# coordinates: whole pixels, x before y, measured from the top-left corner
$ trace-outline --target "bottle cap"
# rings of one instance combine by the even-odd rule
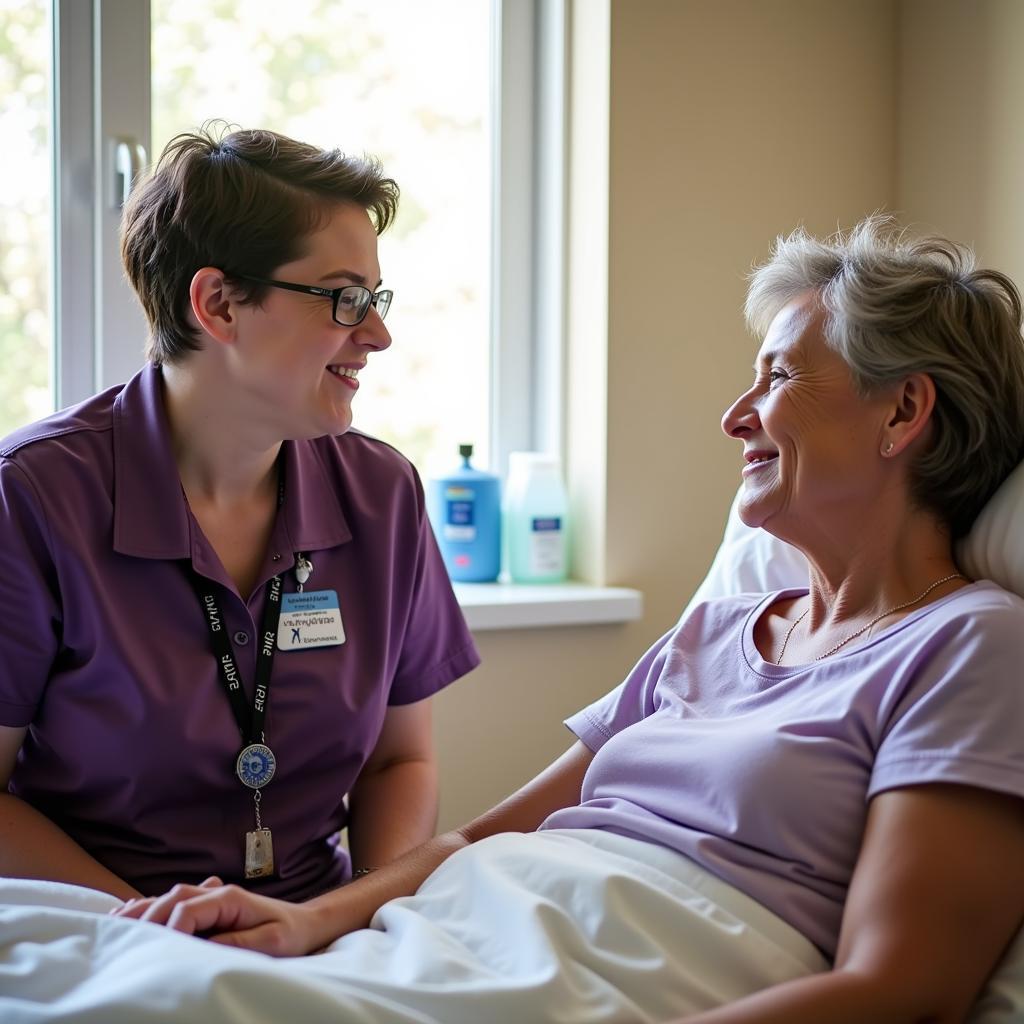
[[[459,455],[467,458],[472,456],[473,452],[473,444],[459,444]]]

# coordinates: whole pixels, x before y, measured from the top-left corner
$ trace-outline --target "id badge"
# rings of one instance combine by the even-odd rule
[[[245,878],[250,879],[266,877],[272,875],[274,870],[274,860],[272,834],[270,830],[265,828],[260,828],[246,833],[245,842],[245,863],[244,868]]]
[[[345,643],[345,634],[336,590],[300,591],[281,596],[281,612],[278,629],[277,646],[279,650],[288,651],[308,648],[339,645]]]

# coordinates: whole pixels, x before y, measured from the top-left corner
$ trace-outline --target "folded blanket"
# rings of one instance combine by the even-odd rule
[[[414,895],[383,906],[368,929],[341,938],[319,956],[279,960],[210,943],[148,924],[105,916],[115,899],[92,891],[53,883],[0,880],[0,1020],[10,1024],[49,1021],[136,1024],[153,1021],[227,1022],[245,1024],[258,1020],[375,1024],[489,1024],[555,1021],[590,1022],[660,1022],[727,1002],[760,988],[828,968],[824,958],[807,940],[775,915],[677,853],[626,837],[594,831],[556,830],[542,833],[498,835],[453,855]]]

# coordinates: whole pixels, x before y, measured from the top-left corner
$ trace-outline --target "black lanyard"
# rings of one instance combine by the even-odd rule
[[[264,725],[281,611],[281,596],[282,584],[280,575],[275,575],[269,582],[257,646],[257,657],[253,704],[251,710],[246,701],[240,673],[227,632],[227,625],[215,595],[216,583],[202,576],[188,563],[188,575],[196,593],[208,627],[222,682],[235,719],[245,745],[262,742]],[[278,492],[277,509],[279,514],[285,498],[284,458],[282,452],[277,461],[278,477]]]
[[[249,744],[262,742],[264,725],[281,610],[281,576],[275,576],[270,580],[258,640],[254,696],[252,708],[247,705],[238,668],[231,643],[227,636],[226,623],[215,597],[212,581],[200,576],[190,566],[190,577],[204,613],[219,668],[219,674],[244,743]]]

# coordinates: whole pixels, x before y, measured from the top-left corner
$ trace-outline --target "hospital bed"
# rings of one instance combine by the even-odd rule
[[[344,937],[317,956],[283,961],[228,948],[152,925],[107,916],[114,898],[77,887],[24,880],[0,880],[0,1020],[7,1024],[39,1024],[57,1021],[84,1024],[144,1024],[149,1021],[230,1022],[275,1021],[377,1024],[480,1024],[556,1020],[577,1024],[665,1020],[828,965],[806,940],[751,900],[667,850],[616,835],[553,833],[524,849],[522,836],[496,836],[449,859],[416,896],[386,905],[368,930]],[[761,531],[749,530],[740,523],[733,508],[721,547],[694,601],[729,593],[769,590],[807,582],[800,554]],[[957,553],[963,569],[975,578],[989,578],[1024,597],[1024,464],[990,501]],[[1024,1024],[1024,931],[1012,944],[972,1012],[969,1024]]]

